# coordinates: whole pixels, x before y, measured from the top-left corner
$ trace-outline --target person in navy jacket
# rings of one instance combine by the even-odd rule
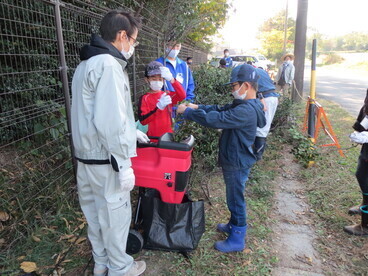
[[[186,62],[179,58],[178,59],[178,55],[181,49],[181,43],[172,42],[168,42],[165,55],[167,55],[165,67],[169,68],[174,78],[181,83],[186,93],[186,97],[185,100],[189,100],[190,102],[194,102],[195,95],[194,91],[195,89],[195,85],[192,73],[189,67]],[[175,90],[170,82],[166,81],[165,86],[166,89],[172,92],[176,91]],[[164,57],[159,57],[156,61],[160,62],[160,63],[164,64]]]
[[[177,112],[183,115],[185,119],[194,121],[206,127],[222,129],[222,133],[219,143],[219,165],[221,166],[226,187],[226,202],[231,215],[228,223],[221,223],[216,226],[218,230],[229,234],[228,238],[223,241],[219,241],[215,243],[215,248],[222,252],[229,252],[242,251],[245,247],[245,240],[247,226],[246,217],[246,204],[244,196],[245,185],[251,168],[256,161],[256,157],[253,151],[253,146],[256,135],[257,127],[265,127],[266,121],[262,103],[256,98],[258,74],[255,68],[247,64],[244,64],[236,67],[232,70],[230,84],[232,88],[232,93],[235,99],[232,103],[224,106],[210,105],[182,104],[178,106]]]

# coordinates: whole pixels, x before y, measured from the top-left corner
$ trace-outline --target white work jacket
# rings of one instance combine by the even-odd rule
[[[72,104],[71,115],[72,135],[75,152],[75,157],[82,162],[88,164],[105,164],[110,162],[116,171],[125,170],[131,166],[130,158],[136,156],[136,130],[134,116],[132,106],[128,76],[125,68],[127,64],[124,60],[116,58],[108,54],[100,54],[83,61],[77,67],[72,80]]]

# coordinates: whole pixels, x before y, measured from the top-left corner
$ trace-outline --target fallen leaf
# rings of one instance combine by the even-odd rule
[[[84,221],[83,223],[78,226],[78,227],[80,230],[84,228],[86,224]]]
[[[16,259],[19,261],[21,261],[25,259],[27,257],[25,256],[21,256]]]
[[[83,237],[79,238],[76,242],[76,244],[79,244],[85,241],[86,239],[86,237]]]
[[[243,265],[243,266],[247,266],[251,264],[251,262],[252,261],[248,260],[244,262]]]
[[[3,246],[1,245],[5,243],[5,239],[1,238],[3,239],[0,239],[0,246]]]
[[[3,211],[0,211],[0,221],[6,222],[5,221],[9,220],[10,217],[9,214]]]
[[[72,238],[73,237],[75,236],[72,234],[69,235],[64,235],[59,238],[59,241]]]
[[[73,238],[68,239],[68,242],[73,243],[75,242],[77,238],[75,237],[71,237]]]
[[[22,262],[20,266],[20,267],[24,272],[29,273],[33,272],[37,270],[37,266],[36,263],[32,262]]]
[[[31,235],[33,236],[31,236],[33,241],[38,242],[42,241],[41,240],[38,236]]]
[[[251,249],[247,248],[243,251],[245,254],[250,254],[252,252]]]
[[[64,220],[66,224],[66,226],[69,230],[70,228],[70,226],[68,221],[63,217],[62,216],[62,220]]]

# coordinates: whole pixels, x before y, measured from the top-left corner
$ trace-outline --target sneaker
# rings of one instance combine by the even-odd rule
[[[136,276],[140,275],[144,272],[146,268],[146,264],[145,261],[134,261],[132,266],[129,271],[124,275],[127,276]]]
[[[102,264],[96,264],[94,265],[93,274],[95,276],[106,276],[107,274],[107,270],[108,272],[107,266]]]

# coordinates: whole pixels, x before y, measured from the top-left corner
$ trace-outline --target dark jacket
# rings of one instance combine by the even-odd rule
[[[83,62],[83,60],[87,60],[92,57],[98,55],[103,54],[107,54],[111,55],[116,58],[121,59],[127,62],[127,61],[124,57],[119,51],[118,49],[111,44],[107,42],[99,36],[95,34],[92,34],[91,38],[90,43],[83,46],[80,51],[80,58]]]
[[[219,144],[219,164],[222,168],[230,170],[249,168],[256,162],[256,158],[253,152],[252,147],[255,140],[257,127],[261,128],[265,126],[266,122],[262,103],[257,99],[243,100],[235,99],[233,103],[221,107],[217,105],[199,105],[198,109],[187,108],[184,113],[184,118],[190,120],[194,121],[204,126],[212,128],[223,129]]]
[[[357,120],[353,126],[354,130],[359,131],[359,132],[366,131],[360,124],[360,123],[364,118],[366,115],[365,111],[365,107],[363,106],[360,111],[359,116],[358,114]],[[362,158],[366,160],[368,160],[368,143],[366,143],[362,145],[361,153],[360,154],[360,158]]]

